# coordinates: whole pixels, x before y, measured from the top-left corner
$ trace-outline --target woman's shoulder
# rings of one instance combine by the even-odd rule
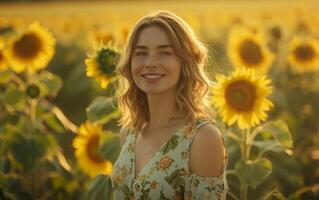
[[[197,132],[194,137],[192,142],[190,155],[191,159],[190,165],[191,171],[192,171],[202,176],[215,176],[219,174],[223,167],[224,163],[224,158],[226,153],[225,150],[223,137],[221,133],[215,124],[211,123],[204,123],[206,124],[198,128]],[[202,155],[210,155],[208,157]]]

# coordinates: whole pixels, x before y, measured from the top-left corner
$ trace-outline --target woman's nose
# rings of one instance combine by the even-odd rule
[[[148,67],[156,67],[158,63],[157,64],[158,60],[157,55],[153,54],[154,55],[149,55],[146,61],[145,66]]]

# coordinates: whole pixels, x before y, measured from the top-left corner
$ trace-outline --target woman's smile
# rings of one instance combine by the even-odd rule
[[[146,82],[150,83],[154,83],[158,82],[158,81],[163,79],[165,76],[166,75],[160,74],[146,74],[141,76],[145,79]]]

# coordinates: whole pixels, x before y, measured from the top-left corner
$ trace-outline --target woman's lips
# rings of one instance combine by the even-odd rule
[[[142,75],[142,76],[147,82],[152,83],[156,82],[162,79],[165,75]]]

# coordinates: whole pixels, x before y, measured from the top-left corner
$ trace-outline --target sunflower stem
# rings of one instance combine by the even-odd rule
[[[301,195],[307,192],[314,192],[319,191],[319,184],[315,184],[310,186],[306,186],[304,187],[299,189],[291,195],[290,194],[289,199],[292,198],[290,199],[296,198],[296,199],[300,198]]]
[[[227,191],[228,196],[231,196],[233,198],[231,199],[238,200],[240,199],[233,193],[229,191]]]
[[[254,141],[255,137],[260,133],[261,133],[262,128],[263,127],[259,126],[257,127],[252,131],[251,132],[249,138],[249,140],[248,140],[250,144]]]
[[[18,85],[20,89],[24,89],[25,85],[23,81],[23,80],[20,79],[16,74],[12,73],[11,80],[12,80]]]
[[[242,160],[246,163],[249,159],[250,156],[251,142],[249,139],[250,139],[250,129],[246,129],[245,131],[244,129],[244,138],[242,143],[241,144],[241,152]],[[248,189],[248,185],[245,183],[241,183],[240,190],[240,200],[247,200]]]
[[[232,132],[228,132],[228,134],[227,132],[228,136],[239,144],[243,141],[237,136],[237,135]]]
[[[33,129],[36,125],[36,114],[37,100],[35,99],[31,99],[30,102],[30,118],[32,126]]]
[[[238,176],[235,170],[227,170],[226,174],[228,175],[226,176],[231,176],[229,175],[235,176],[238,180]]]
[[[63,113],[58,107],[54,106],[52,109],[52,111],[60,121],[66,129],[67,129],[73,132],[73,133],[77,133],[77,129],[78,129],[76,125],[71,122]]]

